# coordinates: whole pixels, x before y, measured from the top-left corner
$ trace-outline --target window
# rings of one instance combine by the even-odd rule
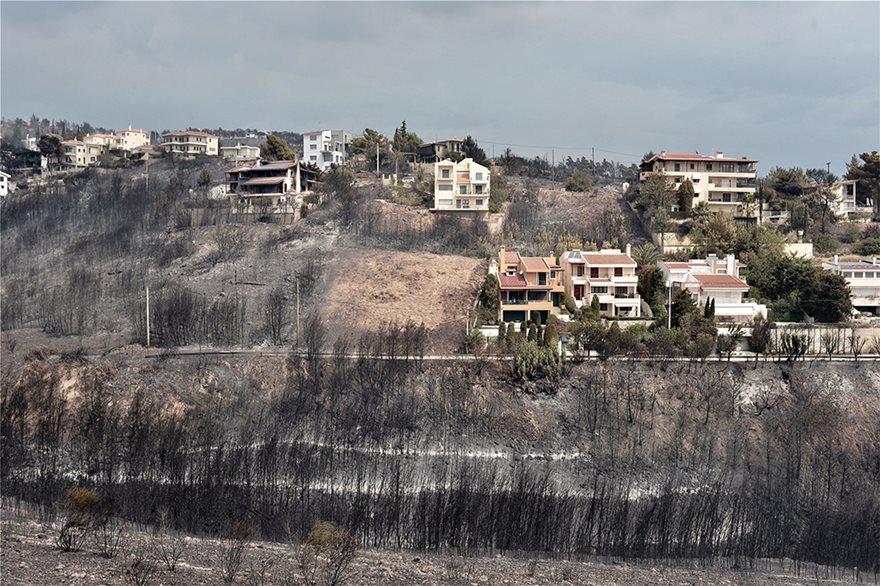
[[[591,267],[590,270],[590,278],[598,278],[599,276],[599,269],[596,267]]]
[[[604,312],[608,310],[608,304],[600,304],[600,311]]]
[[[679,172],[681,170],[681,166],[680,163],[674,163],[674,170],[675,172]]]
[[[476,174],[475,172],[475,180],[477,181],[481,181],[482,179],[482,174],[481,172],[477,172]]]
[[[692,178],[692,182],[693,184],[697,184],[700,183],[700,178],[698,177],[694,177],[696,178]]]
[[[605,286],[597,286],[591,288],[591,292],[594,294],[606,294],[608,290],[609,289]]]
[[[615,267],[614,270],[614,276],[617,277],[622,277],[623,275],[623,268],[621,267]]]
[[[712,163],[708,163],[706,166],[707,171],[712,171],[713,169],[713,165]]]
[[[475,188],[475,193],[480,194],[484,193],[483,192],[483,186],[481,185],[476,185]]]
[[[453,191],[452,185],[446,184],[445,185],[441,184],[438,188],[439,191],[445,191],[449,192]]]
[[[584,274],[584,266],[577,266],[576,276],[583,276]]]
[[[860,279],[864,277],[864,273],[862,272],[854,272],[853,274],[853,278],[858,279]]]
[[[721,171],[727,173],[734,172],[734,165],[732,164],[726,163],[721,165]]]
[[[310,150],[317,150],[317,145],[315,144],[311,144],[310,146]]]
[[[468,190],[466,185],[462,185],[461,187],[460,185],[460,189],[459,193],[462,195],[466,195],[468,194]]]
[[[475,201],[475,205],[478,206],[482,206],[483,204],[483,200],[481,199],[476,199]]]
[[[464,209],[468,209],[469,207],[469,203],[471,203],[467,200],[459,200],[461,203],[461,208]]]
[[[545,272],[539,272],[538,275],[538,284],[541,285],[546,285],[547,283],[547,273]]]
[[[315,161],[317,160],[317,156],[315,155],[311,155],[310,158],[311,161]]]
[[[620,297],[626,297],[628,293],[627,288],[625,287],[615,287],[615,296]]]
[[[445,169],[441,170],[441,178],[446,179],[448,179],[450,176],[450,170],[448,169]]]
[[[555,271],[551,271],[550,273],[550,277],[551,279],[555,279],[557,276],[557,272]]]
[[[695,170],[695,167],[694,163],[690,163],[689,168],[691,170]]]
[[[461,209],[462,207],[462,201],[460,200],[456,200],[456,208]]]

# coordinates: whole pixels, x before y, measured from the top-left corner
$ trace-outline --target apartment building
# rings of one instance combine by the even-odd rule
[[[826,270],[842,275],[846,280],[851,292],[852,307],[860,311],[870,312],[876,315],[880,315],[880,258],[876,257],[842,261],[837,254],[832,262],[824,262],[822,266]]]
[[[96,164],[100,155],[105,152],[106,147],[100,144],[93,144],[82,141],[72,140],[62,142],[63,154],[62,163],[65,168],[84,168]]]
[[[743,203],[747,196],[755,194],[757,173],[755,167],[757,160],[726,157],[721,151],[714,156],[695,154],[671,154],[663,151],[640,163],[640,180],[643,181],[652,174],[659,174],[666,177],[672,188],[676,189],[688,178],[694,186],[694,204],[705,201],[708,205],[711,212],[721,212],[737,216],[744,215]]]
[[[332,165],[341,165],[346,162],[353,135],[349,131],[328,129],[308,132],[303,134],[303,160],[308,163],[315,164],[322,171],[328,171]]]
[[[418,145],[418,155],[421,162],[428,163],[435,163],[448,158],[454,153],[463,154],[462,147],[463,141],[459,139],[450,139]]]
[[[302,167],[300,161],[275,161],[264,163],[258,160],[255,164],[238,166],[226,171],[227,193],[241,204],[260,206],[275,206],[289,203],[294,195],[311,190],[316,178],[314,172]]]
[[[489,207],[490,183],[490,174],[489,169],[476,163],[469,157],[457,163],[447,159],[434,164],[434,206],[431,211],[477,212],[488,213]]]
[[[499,320],[506,322],[521,322],[529,320],[546,324],[551,313],[558,313],[562,298],[563,288],[561,268],[554,256],[542,257],[524,257],[518,252],[508,252],[501,246],[498,261],[499,300]]]
[[[685,262],[659,261],[658,266],[663,272],[670,299],[677,290],[684,289],[688,291],[698,306],[702,308],[711,298],[715,303],[715,317],[718,322],[742,323],[749,322],[757,316],[767,317],[767,306],[746,297],[750,287],[739,272],[747,266],[731,254],[722,259],[712,253],[704,259],[691,259]]]
[[[199,131],[173,131],[162,134],[163,141],[161,145],[163,148],[170,152],[187,155],[204,155],[215,156],[219,154],[218,144],[218,137],[210,134]]]
[[[572,299],[577,307],[590,304],[594,296],[598,296],[601,315],[605,317],[641,317],[641,299],[637,292],[638,278],[636,274],[637,264],[630,255],[630,246],[628,245],[625,252],[618,249],[603,249],[599,251],[588,251],[574,250],[563,253],[560,258],[564,290],[567,296]]]
[[[128,152],[132,152],[135,148],[150,144],[150,133],[141,129],[135,129],[130,126],[126,129],[117,130],[115,134],[116,144],[116,148]]]
[[[260,157],[261,150],[259,146],[255,146],[238,143],[233,146],[220,146],[221,157],[226,160],[242,162],[243,161],[254,161]]]

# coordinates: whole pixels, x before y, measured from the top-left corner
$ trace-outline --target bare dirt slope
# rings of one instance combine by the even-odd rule
[[[457,347],[465,319],[464,310],[472,304],[485,272],[485,263],[478,259],[461,256],[351,248],[338,251],[335,262],[328,275],[328,283],[321,311],[328,324],[337,331],[341,329],[356,335],[361,332],[374,331],[393,321],[403,323],[410,319],[419,324],[423,323],[431,332],[432,352],[451,351]]]
[[[739,571],[628,563],[617,560],[607,562],[540,560],[533,562],[527,557],[473,557],[393,551],[363,550],[354,560],[352,577],[344,583],[350,586],[458,584],[465,585],[553,585],[557,584],[622,586],[639,585],[743,585],[776,584],[781,586],[815,584],[855,584],[850,575],[831,580],[792,576],[777,562],[768,565],[773,571]],[[126,525],[118,554],[112,560],[99,556],[97,547],[90,540],[80,552],[62,552],[54,545],[58,528],[51,523],[38,521],[34,516],[4,507],[0,561],[3,585],[56,584],[83,585],[128,585],[126,571],[136,558],[156,567],[146,584],[181,585],[221,585],[226,583],[223,577],[223,557],[228,541],[216,539],[186,537],[184,553],[173,572],[156,559],[156,547],[167,535],[158,536],[137,526]],[[301,583],[297,563],[298,546],[257,541],[246,545],[234,583],[268,585]],[[818,567],[821,577],[827,569]]]

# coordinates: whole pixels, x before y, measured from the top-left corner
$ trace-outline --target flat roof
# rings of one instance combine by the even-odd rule
[[[658,160],[680,160],[710,162],[728,162],[751,163],[756,163],[760,161],[744,158],[718,157],[716,156],[702,155],[698,153],[683,153],[679,154],[673,153],[659,153],[641,163],[649,163]]]

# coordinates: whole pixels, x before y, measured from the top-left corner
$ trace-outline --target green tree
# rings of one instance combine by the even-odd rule
[[[676,193],[670,186],[667,180],[663,175],[657,174],[649,174],[641,184],[640,189],[640,193],[637,203],[644,209],[649,216],[653,216],[659,210],[663,210],[668,212],[676,197]]]
[[[478,145],[476,141],[472,136],[468,135],[462,143],[462,152],[464,157],[473,159],[474,162],[482,165],[488,161],[485,152]]]
[[[760,354],[766,353],[769,349],[771,340],[771,324],[760,315],[753,319],[752,328],[752,332],[749,338],[749,349],[756,354],[756,365]]]
[[[203,169],[200,174],[198,180],[197,184],[202,190],[204,195],[207,196],[208,190],[210,186],[211,182],[211,177],[210,173],[207,169]]]
[[[713,214],[707,221],[694,225],[691,232],[692,240],[702,249],[703,253],[727,254],[733,252],[737,237],[736,229],[730,217],[723,214]]]
[[[638,246],[633,252],[632,257],[639,267],[656,266],[657,262],[663,257],[660,252],[653,244],[648,243]]]
[[[807,186],[807,179],[803,169],[796,167],[790,168],[774,167],[768,175],[767,180],[769,187],[782,197],[787,198],[795,198],[801,196]]]
[[[880,255],[880,238],[868,238],[861,241],[853,248],[855,253],[864,256],[871,256]]]
[[[689,323],[697,314],[697,307],[695,302],[690,293],[686,290],[680,288],[673,297],[671,311],[671,319],[673,327],[683,327]]]
[[[499,286],[497,277],[492,274],[487,274],[482,285],[479,296],[479,303],[484,307],[496,311],[499,309]]]
[[[517,339],[515,324],[511,321],[507,326],[505,337],[505,341],[508,348],[513,348],[516,343]]]
[[[598,295],[593,295],[590,305],[589,316],[591,319],[598,320],[601,316],[601,304]]]
[[[873,206],[875,219],[880,217],[880,155],[877,150],[869,153],[862,153],[858,158],[854,155],[847,167],[846,179],[857,181],[856,190],[856,195],[859,201],[864,202],[869,198],[873,201]]]
[[[536,342],[538,334],[537,325],[533,322],[528,329],[527,340],[530,342]]]
[[[395,130],[392,141],[394,151],[398,153],[414,153],[418,151],[418,148],[422,141],[415,133],[408,132],[405,119],[403,120],[400,127]]]
[[[53,157],[55,158],[58,165],[61,166],[64,153],[62,142],[62,138],[56,134],[43,134],[38,141],[38,147],[42,155],[46,156],[48,160]]]
[[[266,143],[261,146],[260,150],[261,158],[268,161],[286,160],[295,161],[297,157],[296,151],[284,140],[273,134],[268,134]]]
[[[555,349],[558,347],[559,340],[558,325],[556,318],[552,315],[544,329],[543,341],[543,345],[548,348]]]
[[[693,185],[689,179],[685,179],[679,187],[677,192],[679,211],[688,218],[692,213],[694,193]]]
[[[373,165],[376,165],[377,147],[378,145],[378,155],[380,164],[388,157],[389,151],[389,142],[386,137],[374,129],[366,128],[361,136],[354,138],[351,144],[351,150],[353,154],[361,154],[373,159]]]
[[[588,192],[592,187],[592,179],[589,173],[583,170],[578,169],[570,176],[566,184],[566,190],[574,192]]]
[[[816,267],[811,279],[801,294],[801,306],[805,312],[819,322],[826,323],[834,323],[848,320],[852,313],[852,306],[849,287],[844,276]]]

